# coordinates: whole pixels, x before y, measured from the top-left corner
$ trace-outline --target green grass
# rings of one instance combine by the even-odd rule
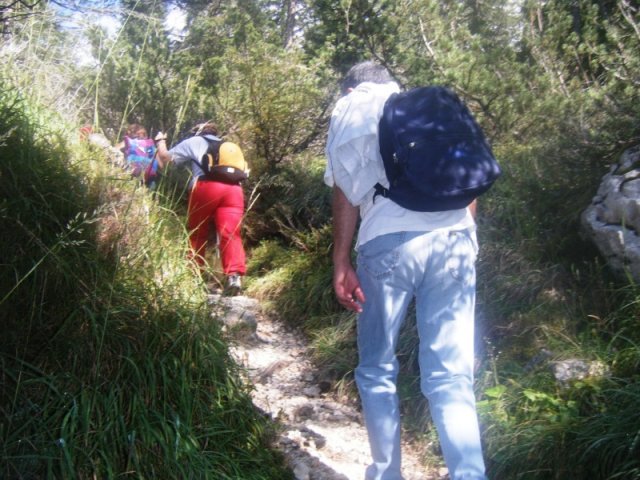
[[[246,385],[241,384],[218,328],[205,305],[203,282],[185,263],[186,248],[184,179],[174,170],[155,198],[134,187],[125,174],[109,167],[99,151],[77,143],[54,111],[74,110],[81,91],[67,72],[78,71],[61,37],[49,22],[12,22],[23,49],[9,49],[0,61],[1,74],[12,79],[0,81],[0,386],[0,477],[15,478],[207,478],[262,479],[287,478],[279,457],[268,448],[271,426],[251,408]],[[479,230],[481,253],[478,269],[478,366],[476,388],[490,479],[640,479],[639,419],[640,319],[638,286],[611,278],[591,245],[578,236],[578,219],[619,146],[638,140],[633,88],[623,95],[604,76],[598,88],[561,99],[550,94],[522,113],[526,131],[502,131],[495,149],[505,174],[480,203]],[[285,161],[268,175],[254,175],[247,187],[252,194],[244,233],[251,257],[248,292],[265,302],[271,313],[303,330],[310,338],[319,376],[335,380],[336,386],[353,395],[352,372],[356,362],[355,317],[336,304],[331,287],[330,191],[322,182],[323,159],[311,149]],[[438,445],[419,386],[416,364],[416,335],[410,314],[399,345],[402,373],[399,385],[408,431],[428,443],[427,454],[438,454]],[[554,379],[549,362],[570,358],[598,360],[608,367],[608,375],[561,384]],[[615,106],[589,101],[590,94],[615,98]],[[106,92],[91,82],[96,101]],[[545,361],[534,361],[543,350],[551,353]],[[95,110],[111,114],[109,104]]]
[[[280,458],[268,445],[273,434],[271,424],[252,407],[248,387],[242,383],[215,320],[210,317],[203,281],[186,260],[187,241],[182,219],[108,164],[105,158],[89,146],[66,141],[64,121],[4,87],[0,96],[0,214],[2,263],[0,271],[2,333],[0,337],[0,478],[168,478],[262,479],[291,478]]]

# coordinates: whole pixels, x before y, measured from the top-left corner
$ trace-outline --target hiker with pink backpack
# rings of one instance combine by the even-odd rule
[[[129,124],[125,137],[116,147],[122,150],[125,158],[125,169],[131,172],[132,177],[139,179],[140,182],[152,190],[156,188],[158,179],[158,162],[156,156],[157,151],[154,140],[148,137],[147,131],[145,127],[137,123]]]

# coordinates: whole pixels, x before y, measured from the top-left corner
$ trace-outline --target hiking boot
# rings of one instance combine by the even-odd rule
[[[240,292],[242,287],[241,284],[241,276],[236,273],[232,273],[227,276],[227,284],[225,289],[225,293],[232,296],[238,295]]]

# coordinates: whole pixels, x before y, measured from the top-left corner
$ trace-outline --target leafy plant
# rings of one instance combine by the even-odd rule
[[[157,205],[150,193],[108,165],[105,158],[80,144],[69,150],[64,141],[64,121],[7,88],[0,96],[0,155],[0,220],[4,233],[0,245],[7,259],[0,270],[2,332],[0,343],[3,388],[0,392],[0,477],[113,477],[124,474],[138,478],[180,478],[214,476],[223,479],[290,478],[279,457],[270,448],[271,426],[254,408],[222,338],[218,324],[211,320],[203,285],[185,258],[187,239],[179,217]]]

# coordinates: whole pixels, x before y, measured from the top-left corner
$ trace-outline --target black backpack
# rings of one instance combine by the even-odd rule
[[[206,179],[229,184],[238,184],[248,178],[248,169],[242,153],[236,145],[222,140],[217,140],[203,136],[208,143],[208,147],[207,151],[197,163],[202,170]],[[232,155],[228,155],[221,158],[220,152],[222,144],[226,145],[222,149],[228,147],[232,148]]]
[[[455,93],[445,87],[429,86],[391,95],[386,102],[379,124],[379,147],[389,185],[388,189],[378,183],[375,187],[376,193],[392,200],[406,209],[427,212],[452,210],[466,207],[478,196],[487,191],[501,174],[500,168],[481,129],[466,106]]]

